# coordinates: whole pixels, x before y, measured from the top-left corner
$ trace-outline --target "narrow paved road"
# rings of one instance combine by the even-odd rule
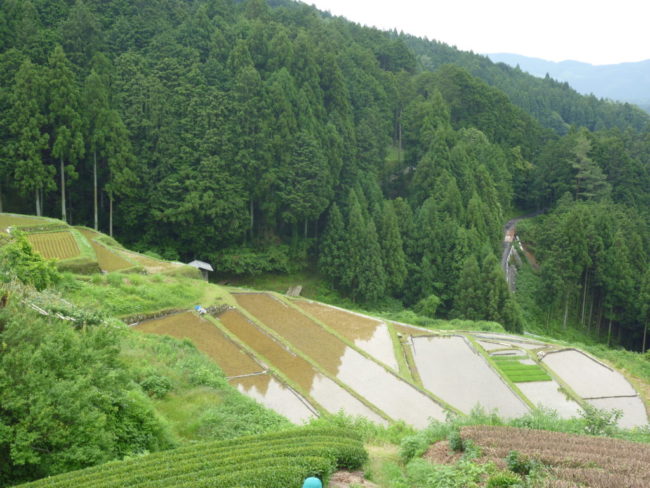
[[[512,219],[505,224],[504,229],[503,250],[502,254],[501,265],[503,270],[510,290],[514,292],[516,275],[516,267],[508,262],[513,251],[513,246],[516,235],[516,224],[522,220],[537,216],[544,212],[544,210],[540,210],[535,212]]]

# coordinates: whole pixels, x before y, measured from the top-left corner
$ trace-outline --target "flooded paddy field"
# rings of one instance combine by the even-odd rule
[[[230,380],[230,383],[242,393],[256,400],[256,401],[286,417],[292,422],[296,424],[302,424],[318,416],[315,410],[301,397],[296,392],[289,388],[270,374],[261,374],[259,375],[249,376]]]
[[[318,303],[299,300],[294,303],[314,317],[352,342],[358,347],[396,371],[398,370],[398,364],[395,356],[393,342],[387,325],[380,321]]]
[[[608,410],[617,409],[622,411],[623,415],[618,423],[619,426],[625,428],[641,427],[648,424],[648,418],[645,406],[641,398],[637,396],[631,397],[615,397],[595,399],[591,399],[585,400],[590,404],[600,409],[604,409]]]
[[[461,336],[450,336],[446,337],[417,337],[412,339],[414,360],[425,388],[465,413],[469,413],[477,404],[489,411],[496,409],[502,417],[510,418],[518,417],[528,412],[528,407],[507,385],[497,372],[492,369],[484,358],[470,346],[467,339]]]
[[[569,349],[548,353],[541,359],[549,368],[561,377],[576,394],[598,408],[613,409],[620,409],[623,414],[619,422],[619,426],[628,427],[644,425],[648,423],[648,416],[644,404],[635,390],[622,374],[606,366],[578,350]]]
[[[217,363],[227,377],[247,375],[262,372],[264,368],[225,336],[215,325],[191,312],[185,312],[147,321],[137,324],[134,329],[144,332],[171,336],[181,339],[190,339],[198,349],[206,354]]]
[[[545,381],[518,383],[517,386],[528,399],[536,406],[540,405],[557,411],[559,416],[566,419],[579,416],[581,409],[578,403],[568,398],[565,394],[561,392],[559,384],[553,380],[549,381]]]
[[[252,294],[234,294],[238,304],[244,308],[303,353],[309,357],[331,375],[336,377],[395,420],[402,420],[417,427],[427,426],[430,417],[444,421],[445,415],[443,407],[413,386],[397,377],[379,364],[369,359],[347,345],[297,310],[267,294]]]
[[[218,317],[224,326],[258,354],[268,360],[272,366],[283,373],[291,382],[299,387],[304,393],[309,395],[331,414],[341,410],[350,415],[362,415],[376,422],[384,424],[386,421],[341,386],[317,370],[307,361],[292,352],[265,332],[239,312],[235,310],[228,310]]]
[[[624,376],[579,351],[571,349],[548,353],[543,357],[542,362],[558,375],[582,398],[594,398],[618,396],[633,396],[637,393]]]

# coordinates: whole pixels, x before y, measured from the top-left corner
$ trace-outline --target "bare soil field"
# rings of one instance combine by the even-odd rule
[[[534,459],[548,466],[554,480],[547,480],[545,486],[549,488],[571,487],[610,488],[622,487],[635,488],[647,488],[650,484],[650,445],[614,439],[508,427],[482,426],[470,426],[461,428],[462,439],[470,439],[481,448],[482,459],[495,461],[499,465],[504,465],[504,460],[510,451],[516,451],[521,455]]]
[[[227,338],[215,325],[199,317],[191,312],[184,312],[159,319],[147,321],[138,324],[135,329],[148,333],[167,335],[181,339],[187,338],[193,342],[197,348],[206,354],[215,361],[228,377],[245,375],[262,372],[264,368]]]

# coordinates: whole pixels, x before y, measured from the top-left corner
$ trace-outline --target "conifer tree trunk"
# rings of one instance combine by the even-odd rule
[[[646,351],[646,347],[647,331],[648,327],[647,322],[644,326],[644,330],[642,346],[642,353],[645,353]]]
[[[94,152],[93,176],[93,182],[94,216],[94,229],[98,231],[98,200],[97,177],[97,160],[96,149]]]
[[[565,298],[565,306],[563,322],[563,327],[565,331],[567,327],[568,311],[569,293],[567,290]]]
[[[35,190],[35,198],[36,214],[37,216],[41,216],[40,196],[39,189]]]
[[[585,277],[583,287],[582,311],[581,314],[581,324],[584,328],[585,323],[584,322],[585,317],[586,299],[587,292],[588,278],[588,270],[585,270]]]
[[[109,194],[109,236],[113,237],[113,198],[112,194]]]
[[[610,314],[608,329],[607,345],[610,346],[611,333],[612,325],[612,319]]]
[[[63,159],[61,156],[60,161],[61,183],[61,206],[62,220],[67,223],[66,204],[65,180],[65,176]]]

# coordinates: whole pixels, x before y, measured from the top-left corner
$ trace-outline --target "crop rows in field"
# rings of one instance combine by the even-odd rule
[[[58,231],[52,232],[32,234],[28,235],[28,239],[33,248],[41,254],[45,259],[58,259],[62,260],[77,257],[80,253],[79,247],[70,231]]]
[[[522,357],[500,356],[492,356],[492,358],[502,373],[510,380],[514,382],[525,382],[546,381],[550,381],[551,378],[544,369],[537,364],[525,364],[521,362]]]
[[[482,426],[462,427],[461,436],[465,439],[470,439],[481,448],[482,455],[496,461],[502,460],[512,451],[541,462],[548,467],[555,480],[548,482],[547,487],[581,486],[595,488],[610,488],[614,487],[645,488],[650,486],[650,445],[614,439],[508,427]]]
[[[115,462],[38,481],[20,486],[34,488],[46,487],[51,488],[118,488],[127,487],[150,488],[180,488],[217,486],[221,488],[242,487],[284,488],[290,486],[300,486],[304,478],[314,475],[327,477],[336,469],[358,469],[368,457],[360,440],[340,429],[323,429],[303,428],[285,432],[235,439],[227,441],[195,444],[170,451],[165,451],[121,462]]]
[[[46,225],[51,223],[51,221],[42,218],[27,216],[2,213],[0,215],[0,231],[4,231],[7,227],[14,226],[29,226]]]

